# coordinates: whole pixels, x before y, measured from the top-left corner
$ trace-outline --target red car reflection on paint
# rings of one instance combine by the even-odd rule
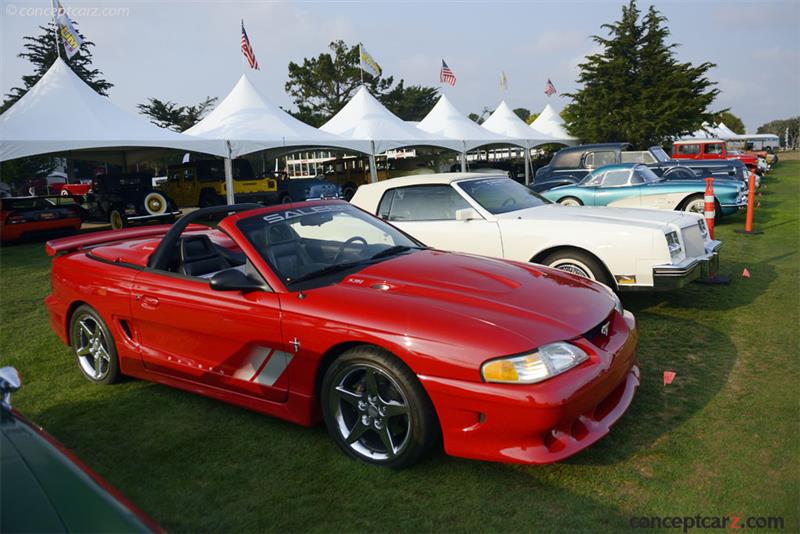
[[[640,380],[635,361],[639,335],[635,320],[606,286],[558,270],[431,249],[383,221],[341,201],[322,201],[263,208],[251,205],[201,209],[172,225],[103,232],[48,242],[46,251],[53,256],[52,293],[45,299],[54,331],[74,350],[79,368],[90,381],[107,385],[123,374],[195,392],[308,426],[324,421],[334,441],[350,456],[371,463],[393,467],[409,466],[441,437],[447,454],[483,460],[537,464],[563,460],[602,438],[629,407]],[[190,222],[235,208],[214,230]]]

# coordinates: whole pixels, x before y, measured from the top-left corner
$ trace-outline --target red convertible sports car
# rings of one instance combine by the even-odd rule
[[[74,351],[79,369],[92,382],[109,385],[125,374],[202,394],[308,426],[323,420],[335,442],[350,456],[374,464],[400,468],[412,463],[441,438],[450,455],[484,460],[537,464],[562,460],[602,438],[629,407],[640,380],[635,361],[639,335],[634,318],[606,286],[546,267],[433,250],[383,221],[341,200],[263,207],[256,205],[221,206],[198,210],[171,225],[102,232],[50,241],[46,250],[55,257],[52,268],[52,293],[45,299],[54,331]],[[191,222],[224,212],[233,212],[212,229]]]

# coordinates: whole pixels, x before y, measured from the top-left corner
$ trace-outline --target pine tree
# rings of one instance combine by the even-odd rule
[[[56,60],[57,56],[55,45],[55,24],[51,21],[45,26],[39,26],[42,33],[35,36],[25,36],[24,52],[18,53],[18,57],[26,59],[34,65],[34,73],[22,77],[23,87],[14,87],[5,95],[6,99],[0,108],[2,113],[23,96],[43,76]],[[83,42],[78,53],[67,61],[72,70],[93,89],[100,94],[106,96],[113,84],[102,78],[102,72],[92,67],[92,54],[90,48],[95,46],[93,42],[85,40],[82,34]],[[63,43],[60,43],[61,58],[66,58]],[[77,23],[73,22],[77,32]]]
[[[608,31],[608,38],[594,35],[592,39],[602,47],[602,51],[587,57],[581,65],[578,81],[582,86],[576,93],[564,95],[572,98],[572,103],[566,106],[563,115],[570,133],[586,142],[628,141],[640,148],[662,143],[670,138],[695,131],[705,122],[712,122],[717,114],[708,110],[719,92],[705,74],[716,65],[706,62],[696,66],[676,60],[674,50],[677,44],[666,44],[670,33],[664,17],[652,5],[643,17],[634,0],[623,6],[621,20],[601,27]]]

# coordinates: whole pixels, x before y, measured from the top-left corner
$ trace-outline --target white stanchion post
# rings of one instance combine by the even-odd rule
[[[524,151],[525,177],[525,184],[528,185],[531,183],[531,178],[530,174],[531,166],[530,153],[530,149],[526,146]]]
[[[229,206],[235,204],[234,186],[233,181],[232,158],[225,158],[224,161],[225,183],[226,185],[226,201]]]
[[[378,181],[376,161],[375,152],[375,146],[374,141],[371,141],[371,152],[369,156],[370,175],[370,179],[371,183],[375,183]]]

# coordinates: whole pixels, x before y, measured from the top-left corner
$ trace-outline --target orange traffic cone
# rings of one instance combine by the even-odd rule
[[[676,376],[676,372],[672,371],[664,371],[663,376],[663,381],[665,386],[671,384]]]
[[[742,277],[745,278],[750,278],[751,276],[750,271],[745,267],[742,273]]]

